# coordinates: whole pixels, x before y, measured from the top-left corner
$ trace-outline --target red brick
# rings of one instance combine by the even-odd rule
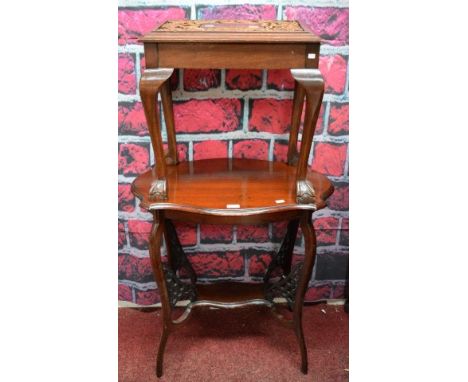
[[[197,6],[197,19],[227,19],[268,20],[276,20],[276,6],[267,4],[263,5],[241,4],[243,5],[229,5],[207,6]]]
[[[250,102],[250,109],[251,107],[249,122],[249,130],[254,131],[267,132],[279,134],[283,134],[288,132],[290,128],[292,105],[292,100],[278,100],[269,98],[267,99],[255,99]]]
[[[252,277],[262,277],[264,276],[272,258],[273,253],[257,253],[249,257],[249,275]]]
[[[294,90],[294,80],[289,69],[274,69],[268,70],[267,75],[267,88],[272,89],[283,91],[288,91]]]
[[[348,183],[338,183],[334,184],[335,188],[334,192],[327,201],[329,208],[333,210],[343,211],[347,211],[349,208],[349,188]]]
[[[292,257],[292,261],[291,263],[293,268],[297,263],[304,262],[304,255],[302,254],[294,253],[294,251]],[[298,237],[302,237],[302,233],[298,233]],[[298,245],[299,245],[297,241],[296,243]]]
[[[160,297],[157,289],[151,289],[145,291],[141,290],[137,290],[135,296],[135,303],[141,305],[145,306],[148,305],[152,305],[160,302]]]
[[[264,225],[238,225],[237,228],[237,242],[265,242],[269,241],[268,226]]]
[[[141,174],[149,168],[149,149],[148,145],[144,144],[137,144],[123,143],[119,145],[119,158],[118,165],[119,173],[128,176],[133,176]]]
[[[176,146],[177,155],[178,161],[182,162],[188,160],[188,148],[187,144],[183,143],[178,143]],[[165,143],[164,142],[163,147],[166,152],[168,150],[168,146],[167,143]]]
[[[141,283],[149,282],[153,282],[154,278],[152,270],[150,258],[146,257],[142,258],[126,254],[120,254],[118,258],[118,274],[119,280],[129,280]]]
[[[242,104],[239,99],[217,99],[215,100],[191,100],[183,102],[178,102],[174,104],[174,113],[176,129],[178,133],[195,133],[218,132],[227,132],[236,130],[240,128]]]
[[[123,222],[119,222],[118,225],[118,247],[119,249],[123,248],[126,244],[126,237],[124,224]]]
[[[349,104],[335,104],[331,106],[329,118],[328,133],[331,135],[347,135],[349,131]]]
[[[188,14],[188,10],[180,7],[169,7],[165,8],[156,8],[134,9],[120,9],[118,12],[118,41],[119,45],[132,44],[138,44],[137,38],[155,29],[164,22],[168,20],[181,19],[187,18]]]
[[[282,243],[285,237],[287,230],[288,222],[278,222],[272,224],[272,241],[276,243]],[[299,227],[295,242],[295,246],[300,246],[302,242],[302,233],[300,227]]]
[[[196,224],[177,222],[173,222],[180,242],[182,246],[192,246],[196,245],[197,241],[197,226]]]
[[[324,124],[324,120],[323,120],[325,108],[325,104],[322,103],[322,104],[317,121],[315,128],[314,135],[315,136],[322,134],[324,129],[323,130]],[[303,126],[305,114],[305,106],[304,106],[302,115],[301,116],[301,122],[299,131],[302,133],[303,131]]]
[[[231,69],[226,71],[226,85],[228,89],[249,90],[260,89],[262,85],[262,70],[247,70]]]
[[[228,141],[208,140],[200,142],[193,144],[193,156],[194,160],[210,159],[219,158],[227,158],[228,154]]]
[[[181,143],[176,145],[177,155],[177,157],[180,162],[187,161],[188,161],[188,146],[185,144],[184,144]]]
[[[349,219],[347,218],[343,218],[340,232],[340,240],[339,244],[345,246],[349,246]]]
[[[285,222],[280,222],[272,223],[272,240],[275,242],[281,242],[286,234],[288,222],[284,221]]]
[[[131,189],[131,185],[129,184],[119,184],[118,187],[118,208],[120,211],[129,212],[133,212],[135,208],[135,197],[132,192]]]
[[[323,174],[333,176],[342,176],[344,173],[344,169],[347,151],[347,144],[335,144],[319,142],[315,144],[312,166],[312,169]]]
[[[148,221],[140,220],[128,220],[128,228],[130,243],[130,245],[136,248],[143,249],[148,249],[148,243],[149,235],[151,231],[152,223]]]
[[[286,163],[287,161],[288,145],[289,144],[283,141],[275,141],[275,144],[273,152],[274,156],[274,161],[282,162]],[[297,147],[298,154],[300,151],[301,142],[298,142]]]
[[[316,231],[317,243],[320,245],[328,245],[335,244],[336,240],[339,223],[339,219],[332,217],[325,217],[319,218],[314,220],[313,224]]]
[[[211,88],[215,88],[220,86],[220,82],[221,72],[219,69],[185,69],[184,72],[184,79],[183,77],[184,89],[187,91],[200,91],[207,90]]]
[[[305,301],[311,302],[321,300],[330,299],[332,295],[332,289],[331,285],[327,284],[323,285],[313,286],[307,290],[305,297]]]
[[[146,122],[144,111],[141,102],[136,102],[134,103],[120,103],[118,107],[118,114],[119,134],[124,134],[140,136],[145,136],[149,135]]]
[[[298,20],[306,27],[321,37],[323,43],[333,45],[347,45],[349,42],[349,12],[348,8],[316,7],[294,6],[287,6],[285,9],[285,17],[290,20]]]
[[[262,140],[255,139],[251,140],[247,140],[237,141],[233,146],[233,158],[243,158],[264,160],[268,160],[268,154],[269,146],[268,142]]]
[[[200,226],[200,237],[201,243],[231,243],[233,239],[233,229],[232,225],[214,225],[204,224]]]
[[[189,255],[189,259],[196,273],[199,277],[241,277],[244,273],[244,256],[242,256],[238,250],[234,252],[222,252],[200,253]]]
[[[136,86],[135,63],[134,56],[131,54],[123,53],[118,55],[118,89],[119,93],[128,94],[136,94]]]
[[[123,284],[119,284],[118,287],[118,300],[123,301],[132,302],[132,288],[128,286]]]
[[[343,56],[339,55],[334,55],[330,56],[321,56],[319,63],[319,68],[323,76],[325,84],[325,92],[329,93],[342,94],[345,90],[346,83],[347,61]]]
[[[273,151],[274,161],[287,163],[288,144],[287,142],[275,141]]]

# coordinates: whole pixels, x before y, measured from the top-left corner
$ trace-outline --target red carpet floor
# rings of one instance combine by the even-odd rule
[[[158,379],[155,374],[156,352],[160,336],[161,313],[160,309],[147,312],[129,308],[119,308],[119,381],[126,382],[167,381],[208,381],[212,382],[225,381],[334,381],[348,381],[348,316],[343,310],[343,306],[320,305],[304,306],[304,330],[308,349],[309,369],[308,375],[303,375],[300,371],[300,353],[293,330],[282,326],[263,308],[258,307],[236,310],[227,310],[195,311],[187,325],[181,327],[169,337],[165,353],[163,378]]]

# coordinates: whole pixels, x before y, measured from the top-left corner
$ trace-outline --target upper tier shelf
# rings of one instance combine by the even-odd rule
[[[134,193],[140,198],[142,207],[149,210],[165,210],[224,216],[254,215],[260,212],[267,213],[320,209],[325,207],[325,200],[333,193],[333,185],[325,176],[313,171],[308,171],[307,178],[313,186],[316,194],[316,204],[296,204],[296,168],[283,163],[248,159],[211,159],[189,162],[183,162],[177,165],[167,165],[167,177],[168,199],[155,201],[150,199],[149,194],[150,186],[157,178],[154,169],[147,171],[136,178],[132,185]]]
[[[258,21],[246,20],[173,20],[167,21],[151,32],[141,38],[140,41],[147,42],[178,42],[191,43],[196,42],[253,43],[260,42],[283,43],[316,43],[320,42],[320,38],[304,27],[297,21],[277,21],[273,20],[269,21],[262,20]]]

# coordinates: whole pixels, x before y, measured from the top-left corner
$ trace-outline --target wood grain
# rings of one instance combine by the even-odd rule
[[[132,190],[140,198],[142,207],[149,210],[169,210],[200,214],[205,214],[217,216],[234,217],[241,215],[256,215],[260,213],[268,213],[305,210],[313,210],[325,207],[325,199],[334,191],[331,183],[325,176],[313,171],[307,171],[307,180],[313,184],[316,194],[315,204],[296,204],[295,184],[296,180],[296,168],[283,163],[249,159],[211,159],[180,163],[176,166],[167,165],[166,177],[168,184],[168,194],[166,200],[152,201],[149,194],[150,185],[158,178],[154,169],[148,171],[141,175],[133,182]],[[230,204],[238,204],[240,208],[226,208]]]
[[[194,43],[160,43],[158,48],[159,52],[159,66],[173,68],[193,68],[197,69],[208,68],[255,69],[269,69],[302,68],[306,65],[306,44],[283,44],[279,45],[265,44],[258,44]]]
[[[241,43],[254,43],[258,42],[277,43],[319,43],[321,39],[297,21],[270,21],[230,20],[172,20],[165,23],[155,30],[139,39],[143,42],[190,42]]]

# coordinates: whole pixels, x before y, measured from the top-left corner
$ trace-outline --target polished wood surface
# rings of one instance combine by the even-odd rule
[[[163,329],[157,357],[156,374],[162,376],[164,352],[169,334],[189,319],[192,310],[212,307],[230,309],[254,305],[269,307],[282,323],[293,328],[298,341],[301,358],[301,372],[307,373],[307,353],[302,326],[302,309],[304,297],[315,261],[316,245],[312,217],[313,212],[326,206],[326,199],[333,193],[333,185],[326,177],[308,168],[308,160],[324,91],[324,81],[318,69],[320,46],[319,38],[295,21],[206,20],[201,21],[184,20],[166,22],[140,39],[144,44],[146,67],[140,82],[140,92],[155,158],[155,167],[134,179],[131,189],[140,200],[142,208],[149,210],[153,215],[153,225],[150,236],[150,256],[162,303]],[[247,159],[212,159],[177,163],[176,140],[173,109],[169,79],[175,68],[291,69],[295,84],[287,164]],[[179,241],[171,220],[208,224],[258,224],[289,220],[287,232],[279,251],[273,258],[264,278],[264,284],[223,283],[209,286],[197,284],[197,278]],[[303,260],[292,266],[292,256],[299,224],[304,235],[305,249]],[[290,320],[275,312],[275,298],[284,298],[293,314]],[[160,121],[161,114],[157,100],[160,94],[166,124],[168,149],[164,153]],[[306,104],[301,146],[299,153],[297,147],[300,121],[304,100]],[[177,319],[173,317],[177,301],[191,301]],[[164,237],[169,261],[163,263],[161,249]],[[190,282],[182,281],[178,275],[183,268],[190,277]],[[276,271],[281,272],[281,277],[276,279],[269,277]]]
[[[312,141],[322,102],[324,91],[324,82],[319,69],[295,69],[291,71],[292,76],[299,85],[302,93],[302,88],[305,93],[306,104],[305,117],[303,127],[302,141],[297,164],[297,180],[296,184],[297,188],[296,196],[298,202],[304,204],[313,203],[315,198],[315,192],[311,183],[307,180],[308,164],[308,160],[312,145]],[[292,124],[295,130],[291,130],[291,134],[297,134],[297,123],[298,114],[293,111]],[[294,147],[292,157],[296,154]],[[292,156],[288,152],[288,158]],[[301,93],[298,97],[302,97]],[[297,107],[297,100],[295,100],[296,104]],[[289,149],[292,149],[290,144]]]
[[[172,74],[174,69],[146,69],[142,75],[140,82],[140,94],[151,139],[152,146],[156,161],[158,164],[155,168],[158,178],[151,186],[151,194],[162,198],[166,197],[167,190],[165,157],[161,132],[159,110],[157,103],[157,96],[159,92],[167,87],[166,83]],[[172,100],[168,100],[168,91],[163,91],[163,102],[164,108],[167,112],[166,118],[169,120],[168,128],[169,132],[169,146],[171,155],[175,156],[175,136],[173,131],[170,131],[171,126],[170,122],[173,121]]]
[[[315,192],[313,186],[307,178],[307,165],[316,124],[320,110],[324,89],[323,79],[318,69],[320,46],[320,39],[296,21],[260,21],[216,20],[204,21],[182,20],[167,22],[141,39],[144,43],[146,67],[140,82],[140,90],[156,160],[156,170],[158,177],[151,186],[151,197],[163,200],[167,199],[170,186],[166,178],[166,165],[177,164],[176,141],[172,100],[167,79],[174,68],[220,68],[273,69],[290,68],[296,85],[293,104],[288,159],[289,164],[298,168],[296,182],[292,186],[298,203],[306,205],[315,203]],[[166,122],[168,141],[168,153],[163,152],[159,120],[158,94],[160,94]],[[306,103],[306,111],[300,152],[297,152],[298,132],[304,99]]]
[[[307,61],[306,48],[306,44],[283,44],[279,45],[263,44],[204,43],[204,44],[168,43],[158,45],[158,66],[163,67],[173,67],[199,69],[221,68],[240,69],[273,69],[296,68],[305,67]],[[251,53],[255,50],[255,54]]]
[[[166,200],[153,200],[150,195],[150,187],[158,176],[154,169],[148,171],[138,177],[133,184],[133,192],[140,198],[142,207],[149,210],[175,210],[193,213],[229,216],[237,216],[241,214],[256,214],[267,211],[272,212],[294,210],[313,210],[325,207],[325,201],[333,191],[333,185],[325,176],[310,170],[306,173],[306,179],[313,185],[316,196],[315,204],[297,204],[295,191],[296,169],[284,163],[249,159],[211,159],[189,162],[182,162],[175,166],[167,166],[168,196]]]

